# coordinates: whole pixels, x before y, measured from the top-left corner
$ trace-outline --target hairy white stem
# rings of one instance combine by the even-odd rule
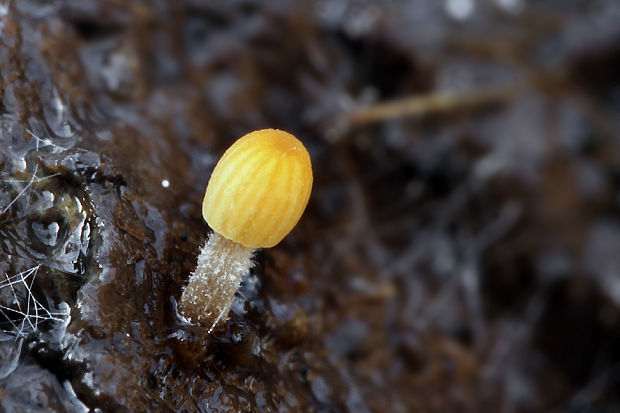
[[[236,292],[239,287],[242,278],[249,270],[252,264],[253,249],[227,239],[214,231],[211,236],[201,249],[198,259],[197,268],[190,276],[188,284],[183,291],[180,303],[181,313],[188,317],[191,321],[199,323],[209,328],[209,333],[226,320]]]

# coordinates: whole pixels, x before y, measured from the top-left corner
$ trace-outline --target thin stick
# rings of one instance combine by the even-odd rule
[[[498,101],[510,100],[524,89],[524,83],[515,83],[504,85],[480,88],[465,92],[436,92],[424,95],[415,96],[377,104],[369,107],[356,109],[346,116],[347,124],[351,126],[373,123],[406,116],[421,116],[429,113],[446,112],[466,107],[483,105]]]

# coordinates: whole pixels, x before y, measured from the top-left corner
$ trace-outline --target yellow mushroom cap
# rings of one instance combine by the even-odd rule
[[[238,140],[227,150],[217,164],[208,183],[203,203],[203,217],[214,230],[225,237],[247,247],[256,248],[272,247],[282,240],[294,227],[303,213],[310,195],[313,179],[310,157],[304,145],[294,136],[284,131],[272,129],[264,129],[249,133]]]

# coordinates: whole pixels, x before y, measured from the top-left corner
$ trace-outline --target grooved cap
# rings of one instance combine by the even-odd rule
[[[203,217],[214,230],[229,239],[250,248],[261,248],[272,247],[282,240],[297,223],[307,204],[311,191],[313,179],[310,157],[304,145],[292,135],[284,131],[273,129],[264,129],[249,133],[238,140],[227,150],[217,164],[208,184],[203,203]]]

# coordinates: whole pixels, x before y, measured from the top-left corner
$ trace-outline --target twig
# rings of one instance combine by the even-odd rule
[[[497,86],[484,87],[465,92],[433,92],[425,95],[413,96],[397,100],[381,103],[368,107],[357,109],[344,116],[349,127],[366,124],[407,116],[420,116],[431,113],[446,112],[468,107],[485,105],[495,102],[510,100],[523,91],[525,84],[519,82]]]

